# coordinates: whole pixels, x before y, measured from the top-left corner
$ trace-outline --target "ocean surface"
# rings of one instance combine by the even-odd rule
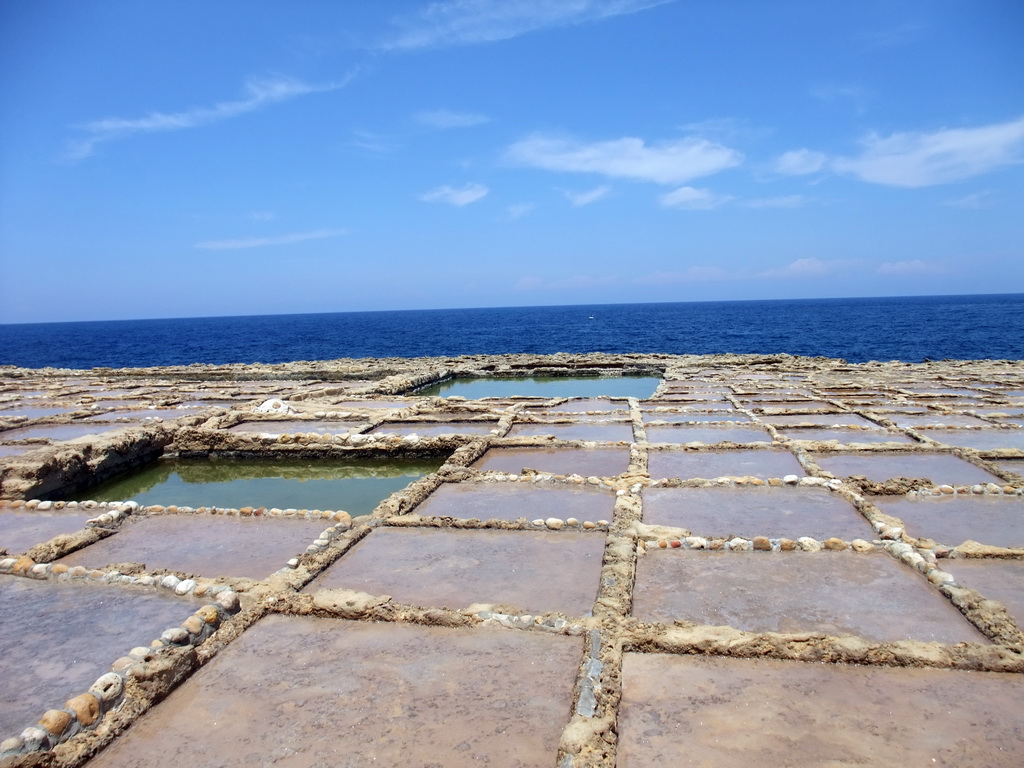
[[[472,354],[581,352],[701,354],[706,353],[776,353],[843,358],[853,363],[874,360],[922,361],[926,359],[1024,359],[1024,294],[1001,295],[711,302],[401,311],[0,325],[0,364],[34,367],[91,368],[190,364],[263,363],[355,357],[407,357]]]

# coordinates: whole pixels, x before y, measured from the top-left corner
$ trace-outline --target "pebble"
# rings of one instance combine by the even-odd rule
[[[28,751],[35,751],[49,748],[50,744],[50,738],[48,732],[43,728],[36,726],[31,726],[23,730],[20,737],[23,742],[23,750]]]
[[[824,541],[823,544],[824,549],[832,551],[844,551],[847,547],[846,542],[838,538],[832,537]]]
[[[850,544],[853,549],[858,552],[865,552],[870,551],[875,547],[869,542],[862,539],[854,539]]]
[[[821,543],[814,539],[809,537],[801,537],[797,539],[797,544],[802,551],[809,552],[817,552],[821,551],[822,547]]]
[[[229,613],[234,613],[238,611],[240,607],[240,602],[238,594],[231,590],[226,590],[219,593],[216,599],[218,604]]]
[[[757,551],[770,551],[772,547],[769,538],[762,536],[758,536],[753,538],[753,549]]]
[[[96,697],[106,709],[120,698],[124,689],[124,683],[123,679],[120,675],[111,672],[104,675],[97,679],[91,687],[88,692]]]
[[[558,530],[564,527],[564,523],[561,519],[552,517],[545,520],[544,524],[545,524],[548,529],[553,530]]]
[[[799,476],[791,474],[783,477],[782,480],[784,484],[791,485],[796,485],[799,481]]]
[[[38,724],[50,734],[58,739],[68,730],[74,721],[73,715],[63,710],[59,710],[51,709],[46,712],[39,721]]]
[[[728,541],[728,548],[734,551],[745,551],[750,549],[751,543],[747,540],[740,537],[735,537]]]
[[[175,594],[183,596],[193,590],[197,586],[197,582],[192,579],[187,579],[179,582],[174,588]]]
[[[173,590],[178,586],[181,581],[178,577],[172,574],[169,574],[161,579],[160,586],[164,588]]]
[[[76,717],[79,723],[84,727],[88,727],[94,724],[99,718],[101,711],[101,705],[99,700],[93,693],[84,693],[68,700],[65,704],[65,708],[71,711]]]

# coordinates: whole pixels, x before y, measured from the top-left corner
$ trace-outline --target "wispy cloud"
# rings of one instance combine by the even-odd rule
[[[399,31],[380,45],[383,50],[406,50],[480,44],[508,39],[539,30],[598,21],[617,16],[631,14],[676,0],[544,0],[441,0],[431,3],[419,13],[394,18],[393,22]]]
[[[249,214],[249,216],[253,221],[270,221],[276,218],[276,214],[271,211],[255,211]]]
[[[893,262],[885,262],[879,265],[877,269],[878,273],[884,275],[940,274],[948,272],[947,268],[939,264],[916,259],[917,260],[909,260]]]
[[[731,200],[732,196],[715,194],[709,190],[685,186],[660,196],[659,200],[662,206],[686,210],[709,210],[717,207]]]
[[[769,278],[784,278],[791,277],[795,278],[823,276],[835,272],[848,264],[844,261],[836,260],[829,261],[811,257],[798,259],[782,267],[765,270],[759,273],[758,277]]]
[[[534,275],[522,276],[513,286],[516,290],[529,291],[554,291],[579,290],[610,287],[619,283],[619,278],[614,275],[601,275],[575,274],[567,277],[550,279]]]
[[[799,149],[785,152],[777,158],[774,167],[776,172],[785,175],[806,175],[816,173],[824,168],[828,160],[827,156],[823,153],[806,149]]]
[[[777,209],[796,208],[803,207],[807,201],[805,197],[799,194],[792,195],[751,199],[742,203],[743,207],[758,209]]]
[[[866,112],[871,93],[865,88],[859,85],[831,83],[817,86],[811,89],[811,96],[827,104],[851,105],[855,114],[862,115]]]
[[[507,213],[511,219],[518,219],[535,209],[536,204],[531,202],[523,202],[511,205],[506,208]]]
[[[348,145],[357,149],[374,154],[384,155],[397,151],[400,145],[385,136],[376,133],[360,130],[354,130],[350,139]]]
[[[732,271],[716,266],[704,266],[696,265],[680,271],[659,270],[634,278],[633,282],[639,284],[648,284],[659,285],[677,283],[713,281],[741,279],[746,276],[741,272]]]
[[[1004,166],[1021,163],[1024,146],[1024,117],[1013,121],[974,128],[945,129],[929,133],[896,133],[884,138],[873,133],[863,141],[864,150],[859,157],[834,159],[832,166],[836,171],[853,175],[867,182],[910,188],[930,186],[958,181],[980,175]]]
[[[507,159],[515,163],[554,171],[596,173],[615,178],[628,178],[663,184],[684,183],[695,178],[711,175],[741,163],[744,157],[740,152],[705,139],[689,137],[677,140],[648,145],[641,138],[627,137],[609,141],[586,143],[540,135],[534,135],[510,146],[506,152]]]
[[[485,186],[477,183],[468,183],[461,188],[454,188],[448,185],[439,186],[419,196],[419,199],[425,202],[444,202],[458,207],[462,207],[481,199],[489,193],[489,189]]]
[[[484,115],[475,113],[461,113],[442,109],[431,111],[420,111],[414,115],[414,119],[421,124],[434,128],[443,129],[467,127],[472,127],[489,122],[490,118]]]
[[[340,229],[320,229],[320,230],[269,237],[258,237],[238,239],[207,241],[196,243],[195,248],[211,250],[231,250],[290,244],[312,240],[316,240],[336,237],[348,234],[348,230]]]
[[[322,85],[315,85],[288,78],[250,79],[245,86],[245,95],[238,100],[221,102],[209,107],[196,107],[177,112],[151,112],[143,117],[133,118],[113,117],[89,122],[77,127],[86,135],[70,142],[66,155],[67,159],[78,160],[91,156],[99,144],[127,138],[139,134],[184,130],[218,122],[262,109],[270,105],[308,94],[335,90],[341,88],[351,79],[351,75],[341,82]]]
[[[990,190],[985,190],[974,193],[955,199],[945,201],[941,204],[948,207],[966,209],[980,209],[992,207],[993,203],[991,199],[992,193]]]
[[[569,190],[563,191],[566,197],[574,207],[582,207],[595,202],[608,194],[611,190],[610,185],[601,185],[594,188],[583,191],[573,191]]]

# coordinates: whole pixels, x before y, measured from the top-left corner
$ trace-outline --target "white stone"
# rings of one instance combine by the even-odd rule
[[[564,523],[561,519],[552,517],[545,520],[545,524],[547,528],[553,530],[557,530],[561,529],[564,525]]]
[[[800,478],[796,475],[790,474],[782,478],[783,482],[788,485],[794,485],[798,483]]]

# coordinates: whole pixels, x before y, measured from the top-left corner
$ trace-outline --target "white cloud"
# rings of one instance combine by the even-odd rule
[[[677,283],[740,279],[745,276],[742,272],[728,271],[718,266],[691,266],[682,271],[660,270],[634,278],[633,282],[639,284],[652,284],[657,285]]]
[[[488,194],[489,190],[486,186],[475,183],[468,183],[459,190],[448,185],[439,186],[419,196],[419,199],[425,202],[444,202],[459,207],[470,204],[482,198]]]
[[[676,0],[524,0],[441,0],[431,3],[417,14],[395,18],[392,22],[402,30],[379,46],[385,50],[404,50],[478,44],[508,39],[538,30],[585,23],[637,12]]]
[[[818,277],[839,272],[853,262],[845,260],[823,260],[813,257],[797,259],[781,268],[768,269],[758,273],[757,277],[764,278],[793,278]]]
[[[704,139],[690,137],[648,146],[642,139],[631,137],[587,144],[564,139],[536,135],[511,145],[506,153],[507,159],[520,164],[555,171],[595,173],[617,178],[628,178],[664,184],[683,183],[692,179],[713,174],[740,164],[744,158],[740,152]]]
[[[336,237],[347,234],[347,230],[339,229],[322,229],[308,232],[290,234],[272,237],[259,237],[228,240],[206,241],[195,244],[196,248],[212,250],[230,250],[279,245]]]
[[[706,189],[700,189],[688,186],[684,186],[663,195],[659,198],[662,206],[690,210],[707,210],[715,208],[731,200],[731,196],[723,195],[718,195]]]
[[[460,113],[442,109],[431,111],[420,111],[414,115],[414,119],[421,124],[434,128],[443,129],[476,126],[487,122],[491,119],[483,114],[469,113]]]
[[[536,275],[527,275],[517,280],[513,287],[518,290],[527,291],[550,291],[581,290],[597,288],[605,288],[619,284],[619,277],[612,275],[604,275],[598,276],[583,274],[576,274],[564,278],[546,279]]]
[[[947,272],[946,268],[938,264],[926,262],[922,260],[917,259],[894,262],[886,262],[879,265],[877,272],[884,275],[940,274]]]
[[[510,218],[515,219],[522,217],[531,211],[536,207],[536,204],[531,202],[523,202],[508,206],[506,210]]]
[[[354,130],[352,133],[353,137],[348,143],[349,146],[375,154],[388,154],[396,151],[400,148],[398,144],[392,141],[386,137],[372,132],[360,130]]]
[[[874,134],[863,140],[864,150],[860,157],[835,159],[831,166],[838,172],[851,174],[865,181],[892,186],[916,188],[953,182],[969,178],[1009,165],[1021,162],[1024,145],[1024,117],[1013,121],[974,128],[946,129],[928,133],[897,133],[885,138]]]
[[[592,189],[579,192],[568,190],[564,191],[565,196],[573,206],[580,207],[588,205],[607,195],[611,191],[611,187],[607,185],[601,185]]]
[[[970,194],[956,199],[945,201],[942,204],[948,207],[967,209],[979,209],[988,208],[992,206],[991,196],[992,192],[987,190]]]
[[[804,175],[816,173],[824,167],[828,159],[825,154],[807,149],[799,149],[785,152],[776,160],[775,167],[776,172],[786,175]]]
[[[746,207],[756,209],[787,209],[803,207],[807,201],[802,195],[798,194],[793,195],[753,199],[742,203]]]
[[[255,221],[270,221],[276,218],[276,214],[271,211],[255,211],[250,214],[250,218]]]
[[[210,107],[198,107],[179,112],[152,112],[141,118],[107,118],[90,122],[78,127],[87,133],[84,138],[71,141],[67,154],[68,159],[82,159],[91,156],[98,144],[126,138],[138,134],[181,130],[214,123],[261,109],[269,105],[312,93],[331,91],[342,87],[350,80],[350,76],[341,82],[324,85],[312,85],[288,78],[250,79],[245,86],[246,96],[234,101],[220,102]]]

